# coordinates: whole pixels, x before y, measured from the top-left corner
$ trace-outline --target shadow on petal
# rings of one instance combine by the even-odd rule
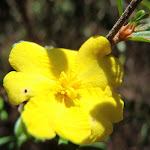
[[[96,105],[91,111],[90,113],[93,119],[98,120],[96,121],[101,122],[101,116],[102,116],[106,119],[104,120],[108,120],[110,122],[115,123],[121,121],[123,118],[123,102],[124,101],[120,100],[120,96],[118,94],[114,93],[113,96],[113,98],[104,98],[107,100],[102,102],[101,103]]]
[[[68,60],[66,55],[64,51],[65,50],[55,48],[53,49],[52,49],[49,51],[47,51],[47,55],[49,59],[51,64],[50,65],[51,68],[50,69],[53,74],[56,78],[59,78],[60,74],[62,71],[66,72],[68,68]]]
[[[116,88],[121,84],[123,75],[123,69],[122,65],[118,59],[110,55],[109,56],[105,56],[105,57],[98,60],[98,64],[100,68],[102,68],[103,71],[106,77],[108,85],[112,87],[114,89]]]

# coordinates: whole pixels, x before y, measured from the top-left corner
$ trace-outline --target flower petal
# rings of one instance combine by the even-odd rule
[[[113,129],[112,123],[105,119],[104,116],[99,115],[99,120],[95,120],[97,119],[91,117],[90,119],[91,125],[91,133],[90,137],[87,141],[87,143],[100,142],[104,140],[106,138],[112,133]]]
[[[13,68],[18,71],[27,72],[42,75],[51,79],[53,79],[58,78],[61,72],[63,71],[67,73],[68,69],[73,65],[76,57],[77,52],[75,51],[58,48],[55,48],[48,51],[43,47],[37,44],[30,42],[20,42],[22,43],[17,43],[12,50],[10,54],[9,61]]]
[[[89,115],[89,117],[91,125],[91,134],[89,138],[88,140],[87,138],[87,143],[89,143],[103,140],[112,133],[112,123],[114,123],[118,122],[123,119],[123,101],[121,100],[119,95],[115,93],[112,93],[110,87],[106,87],[105,91],[103,91],[99,88],[94,88],[84,89],[78,90],[80,97],[81,104],[83,109],[85,109]]]
[[[52,91],[55,86],[55,85],[54,81],[51,80],[42,76],[34,74],[28,73],[24,73],[20,72],[12,71],[5,76],[3,85],[8,95],[9,100],[12,104],[17,105],[31,98],[32,97],[43,94],[43,93]]]
[[[53,105],[51,104],[51,100],[49,95],[41,95],[43,96],[38,96],[31,98],[29,102],[25,105],[25,108],[21,115],[22,119],[25,124],[27,130],[30,134],[36,138],[43,139],[51,139],[55,137],[56,135],[56,134],[54,130],[54,119],[55,119],[53,115]]]
[[[109,41],[105,38],[100,36],[94,36],[96,37],[92,37],[83,44],[79,50],[76,61],[76,70],[79,74],[79,76],[83,81],[83,85],[86,87],[99,87],[103,89],[103,90],[107,87],[105,86],[110,86],[115,89],[116,88],[121,84],[122,80],[123,72],[123,68],[119,60],[112,56],[105,56],[108,55],[111,51],[111,49]]]
[[[58,134],[64,138],[65,138],[76,144],[83,144],[87,138],[91,134],[90,125],[88,117],[88,114],[83,111],[79,106],[66,106],[62,101],[61,97],[57,96],[57,101],[55,101],[55,105],[56,115],[57,116],[55,120],[56,121],[55,125],[55,129]],[[68,100],[69,102],[69,99],[65,99]]]
[[[116,93],[112,92],[111,88],[107,86],[105,90],[106,91],[101,90],[100,88],[96,88],[82,89],[78,91],[80,95],[81,98],[80,98],[82,105],[83,108],[84,106],[86,110],[90,110],[90,115],[92,116],[98,120],[100,114],[104,116],[105,119],[113,123],[115,123],[121,121],[123,118],[123,108],[124,104],[122,100],[120,99],[120,95]]]

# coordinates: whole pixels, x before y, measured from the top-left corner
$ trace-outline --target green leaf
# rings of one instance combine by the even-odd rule
[[[10,136],[6,136],[8,137],[1,137],[0,140],[0,146],[1,146],[8,143],[8,142],[12,141],[12,137]]]
[[[147,7],[150,11],[150,4],[149,0],[144,0],[141,2],[145,7],[146,5],[146,9]]]
[[[59,136],[58,145],[62,144],[66,144],[67,145],[69,141],[66,139]]]
[[[22,134],[23,130],[22,124],[21,117],[19,117],[15,124],[14,131],[15,135],[18,137]]]
[[[150,31],[150,23],[148,23],[146,24],[137,26],[135,29],[135,32],[144,31]]]
[[[127,39],[127,40],[131,40],[136,41],[146,42],[150,43],[150,31],[143,31],[139,32],[135,32],[130,35]]]
[[[140,12],[139,10],[134,18],[136,20],[137,20],[143,16],[144,14],[145,16],[145,11],[144,10],[140,10]]]
[[[147,42],[150,43],[150,38],[142,37],[130,37],[132,38],[128,38],[128,40],[137,41],[143,42]]]
[[[141,136],[144,138],[146,138],[148,134],[148,131],[149,127],[145,122],[142,126],[141,131]]]
[[[138,22],[149,17],[149,14],[145,14],[141,15],[138,19],[137,17],[136,22]]]
[[[117,0],[118,9],[119,11],[119,15],[121,16],[123,12],[123,7],[122,0]]]
[[[0,110],[2,110],[4,106],[4,101],[2,97],[0,97]]]
[[[8,119],[8,114],[6,110],[2,110],[0,113],[0,118],[1,120],[5,120]]]
[[[140,21],[149,17],[149,14],[146,14],[144,10],[139,10],[141,11],[138,11],[136,15],[131,21],[131,23],[138,23]]]
[[[16,143],[14,141],[10,141],[7,146],[8,147],[7,150],[14,150],[16,146]]]
[[[16,122],[14,129],[14,132],[18,140],[17,143],[18,143],[18,147],[20,147],[22,143],[26,142],[27,140],[31,138],[31,136],[27,134],[27,132],[23,122],[22,121],[21,117],[20,116]]]
[[[107,146],[104,142],[97,142],[90,144],[80,145],[80,147],[88,147],[99,148],[103,150],[106,150]]]

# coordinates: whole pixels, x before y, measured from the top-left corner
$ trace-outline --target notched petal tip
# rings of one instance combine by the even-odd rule
[[[73,68],[75,60],[77,53],[76,51],[59,48],[55,48],[50,50],[49,51],[45,48],[35,43],[26,41],[16,44],[14,47],[11,51],[10,53],[9,60],[10,65],[17,71],[22,72],[31,73],[41,75],[50,79],[55,80],[59,77],[61,72],[63,71],[67,72],[71,69]]]
[[[34,61],[35,57],[33,56],[37,54],[35,53],[40,53],[40,52],[45,50],[45,48],[35,43],[26,41],[19,41],[19,42],[14,44],[9,56],[9,62],[10,64],[15,70],[20,71],[24,70],[27,63],[28,64],[30,63],[28,62],[30,59],[30,62],[34,62],[35,60]],[[30,67],[30,65],[27,66]],[[32,57],[31,55],[32,53]]]

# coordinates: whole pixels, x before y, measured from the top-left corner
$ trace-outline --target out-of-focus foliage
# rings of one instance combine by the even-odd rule
[[[6,110],[4,108],[4,101],[2,97],[0,97],[0,119],[2,120],[6,120],[8,118],[8,114]]]
[[[10,0],[0,0],[0,21],[1,25],[0,32],[0,57],[1,55],[0,64],[0,82],[2,86],[2,80],[3,76],[7,73],[10,68],[8,62],[8,58],[11,47],[14,43],[23,40],[33,41],[38,43],[43,46],[50,45],[56,47],[61,47],[73,49],[78,49],[81,44],[89,37],[93,35],[106,35],[113,25],[119,16],[116,4],[116,2],[112,0],[111,1],[97,0],[99,1],[93,0],[62,0],[31,0]],[[113,15],[111,15],[111,11],[113,11]]]
[[[19,117],[15,124],[14,131],[14,133],[17,138],[17,146],[20,147],[22,143],[27,142],[25,141],[29,140],[30,136],[28,136],[26,132],[25,127],[21,119],[21,117]]]
[[[143,0],[142,3],[142,4],[148,8],[150,11],[150,4],[149,0]]]
[[[121,16],[123,12],[123,7],[122,0],[117,0],[117,2],[119,14]]]
[[[14,126],[16,121],[19,116],[18,108],[13,106],[9,103],[5,92],[2,86],[2,78],[12,69],[9,64],[8,61],[9,54],[13,44],[21,40],[32,41],[44,46],[46,45],[56,47],[62,47],[72,49],[78,49],[81,44],[89,37],[93,35],[101,35],[105,36],[112,27],[119,17],[119,14],[117,6],[117,0],[42,0],[1,0],[0,3],[0,95],[2,98],[2,102],[0,99],[0,111],[5,110],[8,114],[8,119],[5,114],[5,119],[0,119],[0,150],[12,150],[16,149],[23,150],[27,149],[30,150],[46,150],[50,149],[63,150],[70,149],[77,146],[70,143],[66,144],[61,141],[58,146],[58,137],[54,140],[42,142],[29,140],[29,141],[22,144],[20,148],[17,148],[17,138],[14,134]],[[150,149],[150,92],[149,84],[150,82],[150,60],[149,43],[129,41],[125,43],[119,43],[119,45],[114,47],[112,53],[119,58],[124,65],[125,71],[125,75],[123,85],[118,90],[121,94],[125,102],[124,121],[114,126],[114,131],[110,138],[102,143],[78,148],[81,150],[96,150],[99,144],[99,149],[116,150],[146,150]],[[134,12],[132,16],[135,16],[138,11],[142,9],[149,13],[150,8],[149,4],[149,0],[144,0]],[[122,0],[124,10],[130,1],[131,0]],[[141,22],[145,24],[150,21],[147,19]]]

